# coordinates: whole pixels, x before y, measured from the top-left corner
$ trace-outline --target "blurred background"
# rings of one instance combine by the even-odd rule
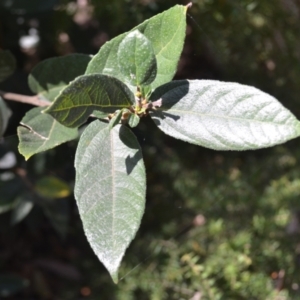
[[[141,227],[125,255],[120,271],[121,282],[114,286],[108,273],[94,255],[85,237],[72,192],[75,172],[73,165],[77,141],[65,144],[47,152],[36,155],[27,162],[17,153],[16,127],[31,105],[7,102],[13,113],[6,133],[0,145],[0,299],[105,299],[138,300],[183,299],[198,300],[239,299],[300,299],[300,140],[296,139],[285,144],[263,150],[240,152],[218,152],[191,145],[166,136],[147,119],[135,131],[142,146],[147,173],[147,204]],[[300,119],[300,0],[194,0],[187,17],[187,37],[175,79],[212,79],[237,82],[254,86],[274,96]],[[0,48],[10,50],[16,58],[17,68],[14,74],[0,85],[2,90],[31,96],[27,83],[27,75],[35,65],[46,58],[77,52],[95,54],[106,41],[176,4],[187,4],[189,1],[161,0],[0,0]]]

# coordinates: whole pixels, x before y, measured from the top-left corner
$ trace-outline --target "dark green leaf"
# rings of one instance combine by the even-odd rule
[[[67,86],[56,99],[54,103],[50,107],[45,110],[45,112],[51,115],[62,124],[69,127],[77,127],[83,124],[93,112],[95,110],[99,110],[103,112],[114,112],[118,109],[131,106],[134,102],[134,96],[125,84],[113,77],[100,74],[93,74],[79,77]]]
[[[19,145],[19,152],[24,156],[26,160],[35,154],[55,147],[63,143],[77,138],[78,134],[77,130],[65,127],[59,123],[50,115],[41,113],[44,108],[40,107],[35,108],[27,112],[21,122],[21,126],[18,127]]]
[[[118,53],[118,61],[121,71],[127,80],[133,85],[138,86],[145,85],[149,85],[155,79],[157,71],[157,67],[155,55],[152,46],[151,42],[141,33],[137,30],[135,30],[126,35],[126,37],[122,41],[119,46]]]
[[[118,269],[122,258],[127,247],[134,237],[139,227],[145,204],[145,170],[140,147],[134,135],[126,126],[117,125],[110,131],[108,125],[96,120],[88,126],[82,135],[78,146],[75,161],[76,173],[75,196],[86,236],[95,253],[110,273],[115,283],[118,281]]]
[[[89,55],[81,54],[71,54],[66,56],[50,58],[45,60],[41,62],[33,69],[28,78],[28,83],[32,91],[37,94],[41,97],[46,99],[50,101],[53,101],[60,91],[65,87],[73,80],[77,77],[85,73],[86,68],[91,58]]]
[[[95,110],[96,111],[93,111],[92,115],[97,118],[102,119],[107,119],[108,121],[108,114],[110,113],[106,112],[103,112]]]
[[[10,51],[0,49],[0,82],[4,81],[6,79],[11,75],[12,75],[15,69],[16,65],[16,61],[14,57],[10,52]]]
[[[0,98],[0,135],[2,136],[4,133],[7,127],[9,119],[11,115],[11,111],[7,106],[1,97]]]
[[[134,30],[139,30],[151,43],[155,54],[157,65],[157,75],[155,79],[151,84],[147,90],[150,91],[161,85],[170,81],[173,77],[177,69],[177,64],[181,54],[185,37],[186,23],[186,13],[187,7],[179,5],[177,5],[172,8],[147,20],[133,29]],[[124,81],[124,76],[120,71],[118,60],[118,53],[119,47],[124,38],[126,37],[127,33],[124,33],[103,45],[97,55],[94,56],[87,67],[86,74],[101,73],[111,75]],[[134,93],[137,89],[131,85],[131,89]]]
[[[201,80],[187,81],[173,81],[161,87],[153,95],[153,100],[160,99],[162,106],[150,114],[160,129],[169,135],[182,140],[216,150],[242,150],[264,148],[285,142],[300,135],[300,122],[273,97],[253,87],[232,83],[209,80]]]
[[[109,128],[111,129],[119,123],[122,117],[123,112],[124,111],[120,110],[119,111],[118,110],[109,122]]]

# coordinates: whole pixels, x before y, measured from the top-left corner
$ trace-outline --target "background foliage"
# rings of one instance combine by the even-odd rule
[[[299,203],[300,179],[298,139],[277,147],[257,151],[237,152],[216,152],[175,140],[163,134],[148,120],[135,130],[143,149],[148,181],[147,206],[138,235],[127,251],[119,275],[124,277],[116,287],[107,273],[95,257],[86,240],[71,191],[74,180],[74,155],[76,142],[72,142],[32,157],[26,164],[17,151],[17,143],[13,135],[17,124],[30,106],[8,102],[13,114],[7,133],[1,144],[0,221],[0,296],[10,299],[269,299],[300,299],[300,207]],[[299,20],[300,6],[296,0],[257,1],[249,0],[195,0],[189,12],[186,43],[176,78],[218,79],[252,85],[275,96],[299,118],[300,68]],[[28,95],[27,75],[34,65],[43,59],[72,52],[94,54],[105,41],[133,27],[144,20],[178,3],[187,4],[181,1],[119,0],[88,1],[3,1],[0,5],[0,48],[11,50],[17,60],[17,70],[14,75],[1,84],[0,89]],[[6,165],[8,152],[11,158],[14,150],[16,161]]]

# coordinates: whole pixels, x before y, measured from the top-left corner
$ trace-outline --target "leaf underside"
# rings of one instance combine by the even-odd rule
[[[161,99],[163,105],[155,111],[151,112],[151,116],[158,127],[167,134],[182,140],[216,150],[243,150],[263,148],[283,143],[300,135],[299,121],[273,97],[253,87],[243,85],[236,83],[222,82],[210,80],[197,80],[191,81],[184,80],[171,82],[157,89],[152,96],[153,100]]]
[[[63,143],[77,138],[78,134],[77,129],[68,128],[62,125],[49,115],[42,113],[43,107],[36,107],[27,112],[21,122],[21,126],[19,126],[17,130],[19,139],[19,152],[24,156],[26,160],[30,158],[33,155],[38,153],[55,147]]]
[[[126,249],[138,230],[145,206],[145,171],[140,147],[133,133],[126,127],[122,125],[116,125],[111,131],[108,125],[96,120],[87,127],[81,137],[77,149],[75,161],[76,173],[75,196],[86,236],[95,253],[110,273],[115,283],[118,281],[118,269],[122,258]]]

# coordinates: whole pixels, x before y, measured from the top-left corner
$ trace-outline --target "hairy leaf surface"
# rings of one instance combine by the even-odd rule
[[[134,30],[127,35],[122,41],[119,47],[118,52],[118,60],[121,71],[125,77],[131,84],[135,86],[148,85],[155,79],[157,71],[157,67],[155,55],[152,46],[151,42],[141,33],[138,30]]]
[[[161,87],[153,95],[153,100],[160,99],[162,104],[157,110],[152,112],[151,115],[158,127],[167,134],[176,138],[212,149],[221,150],[242,150],[264,148],[285,142],[300,135],[300,122],[273,97],[253,87],[243,85],[236,83],[222,82],[210,80],[200,80],[190,81],[184,80],[172,82]]]
[[[118,109],[131,106],[135,101],[134,96],[132,93],[124,83],[113,77],[101,74],[92,74],[78,77],[65,88],[56,99],[49,108],[44,111],[52,116],[62,124],[69,127],[78,127],[84,123],[93,112],[95,109],[103,112],[113,112]]]
[[[145,204],[145,170],[140,147],[134,135],[126,126],[118,125],[110,130],[109,125],[96,120],[87,127],[81,137],[77,149],[75,161],[76,173],[75,196],[86,236],[95,253],[110,273],[114,281],[118,282],[118,269],[122,258],[126,249],[134,237],[139,227]]]
[[[33,92],[37,94],[42,98],[44,98],[50,101],[53,101],[60,91],[65,87],[73,80],[77,77],[84,74],[87,66],[90,60],[91,60],[91,56],[83,54],[78,54],[74,53],[66,56],[50,58],[43,61],[38,64],[31,72],[28,78],[28,82],[29,86]]]
[[[185,36],[186,24],[186,13],[187,7],[179,5],[176,5],[170,9],[147,20],[131,30],[139,30],[151,42],[157,62],[157,73],[156,77],[147,90],[150,91],[161,85],[170,81],[173,77],[177,69],[177,65],[182,51]],[[86,74],[101,73],[111,75],[123,81],[124,81],[124,76],[120,71],[118,60],[118,51],[121,43],[128,33],[120,35],[103,45],[98,53],[93,57],[86,70]],[[132,91],[135,92],[135,87],[131,86]]]
[[[52,116],[42,113],[43,107],[34,108],[27,112],[21,122],[21,126],[19,126],[17,130],[19,139],[19,152],[24,156],[26,160],[35,154],[55,147],[63,143],[77,138],[78,134],[77,129],[69,128],[62,125],[53,118]]]

